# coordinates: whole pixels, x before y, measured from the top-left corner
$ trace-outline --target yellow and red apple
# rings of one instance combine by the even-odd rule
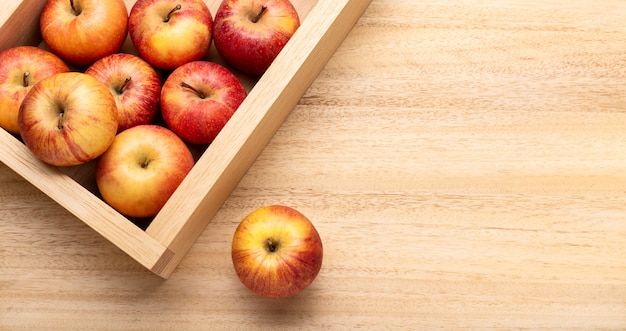
[[[128,35],[128,12],[124,0],[47,0],[43,8],[40,18],[40,28],[42,37],[47,46],[57,55],[69,63],[80,66],[87,66],[101,58],[119,51]]]
[[[212,27],[213,21],[211,11],[202,0],[138,0],[131,9],[129,17],[129,32],[132,42],[142,58],[152,65],[161,69],[172,70],[185,63],[198,60],[205,56],[210,47],[212,39]]]
[[[214,23],[214,41],[217,51],[229,65],[243,72],[254,75],[258,75],[264,73],[299,27],[300,23],[297,11],[289,0],[268,0],[264,1],[248,0],[224,0],[216,12]]]
[[[145,61],[136,55],[124,53],[116,53],[103,58],[97,61],[88,68],[85,73],[91,75],[104,84],[108,86],[116,102],[118,110],[118,131],[120,132],[134,126],[152,123],[158,113],[161,88],[161,82],[156,70]]]
[[[15,135],[19,134],[18,121],[18,115],[19,109],[24,98],[33,85],[41,80],[57,73],[68,72],[69,68],[59,57],[48,51],[32,46],[18,46],[4,50],[0,54],[0,127]]]
[[[163,85],[161,93],[161,110],[163,118],[168,127],[188,143],[195,144],[208,144],[212,142],[246,97],[246,91],[240,80],[226,67],[209,61],[194,61],[180,66],[171,73]]]
[[[70,166],[86,163],[96,158],[106,151],[113,141],[117,131],[117,108],[112,95],[106,86],[91,76],[77,72],[66,72],[53,75],[36,83],[26,95],[21,105],[18,115],[18,126],[20,134],[26,146],[37,156],[46,163],[58,166]]]
[[[236,229],[232,241],[232,261],[237,275],[243,284],[252,291],[262,296],[272,298],[282,298],[292,296],[300,292],[312,283],[321,269],[323,256],[323,248],[321,239],[316,229],[309,219],[298,211],[290,207],[282,205],[271,205],[256,209],[242,220]]]
[[[124,215],[132,217],[149,217],[157,214],[180,184],[194,165],[194,160],[191,152],[182,140],[170,130],[161,126],[148,124],[135,126],[119,133],[107,151],[97,160],[95,173],[97,185],[103,200]]]

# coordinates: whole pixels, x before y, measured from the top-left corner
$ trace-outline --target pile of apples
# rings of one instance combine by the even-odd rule
[[[42,161],[55,166],[72,166],[94,161],[97,186],[104,201],[126,216],[140,218],[155,216],[192,168],[195,161],[188,146],[210,144],[246,97],[246,90],[234,71],[253,76],[264,73],[300,25],[298,14],[289,0],[223,0],[214,18],[203,0],[137,0],[129,12],[123,0],[48,0],[42,10],[40,24],[44,47],[18,46],[0,52],[0,126],[17,137]],[[278,298],[292,296],[308,286],[316,277],[321,267],[323,252],[321,239],[313,224],[302,214],[287,206],[276,205],[258,208],[241,221],[235,232],[232,243],[232,260],[238,277],[250,290],[265,297]],[[226,65],[205,60],[212,42]],[[125,53],[121,50],[129,35],[137,54]]]
[[[203,0],[137,0],[129,11],[124,0],[48,0],[42,10],[39,24],[44,47],[18,46],[0,52],[0,126],[20,138],[31,151],[44,162],[56,166],[72,166],[96,161],[95,176],[99,192],[105,202],[128,217],[143,218],[156,215],[195,164],[189,145],[209,145],[248,95],[236,73],[253,76],[262,75],[300,25],[298,13],[289,0],[223,0],[214,17]],[[213,43],[225,65],[209,61],[207,55]],[[129,37],[133,47],[133,52],[123,52],[122,48]]]

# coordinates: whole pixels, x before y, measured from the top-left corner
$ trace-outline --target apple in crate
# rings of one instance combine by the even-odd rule
[[[131,9],[129,17],[129,33],[132,42],[142,58],[155,67],[168,70],[172,70],[185,63],[198,60],[205,56],[210,47],[212,39],[212,26],[213,22],[210,10],[202,0],[138,0]]]
[[[112,143],[117,131],[117,108],[112,95],[106,86],[91,76],[78,72],[66,72],[56,74],[42,80],[35,84],[27,94],[22,102],[18,115],[18,126],[20,134],[26,146],[44,162],[57,166],[71,166],[86,163],[100,156]]]
[[[282,298],[295,295],[311,284],[318,274],[321,268],[323,256],[323,248],[321,239],[316,229],[309,219],[293,208],[281,205],[272,205],[258,208],[243,219],[236,229],[232,242],[232,260],[236,273],[243,284],[252,291],[260,295],[271,298]]]
[[[157,214],[189,172],[195,163],[191,152],[183,141],[170,130],[161,126],[148,124],[133,127],[119,133],[108,150],[97,160],[95,170],[97,186],[105,202],[124,215],[132,217],[149,217]]]
[[[164,82],[161,94],[161,110],[163,118],[167,125],[171,129],[185,141],[192,144],[208,144],[212,142],[246,97],[246,91],[240,80],[227,68],[218,64],[207,61],[194,61],[177,67]]]
[[[257,75],[264,73],[299,27],[300,23],[297,11],[289,0],[269,0],[265,1],[247,0],[224,0],[216,12],[214,23],[214,42],[218,52],[228,64],[248,74]]]
[[[69,68],[59,57],[48,51],[32,46],[18,46],[4,50],[0,54],[0,126],[12,134],[19,134],[18,121],[18,115],[19,109],[24,98],[33,85],[41,80],[57,73],[68,72]]]
[[[152,123],[158,112],[161,87],[161,81],[154,68],[138,56],[125,53],[116,53],[103,58],[97,61],[88,68],[85,73],[91,75],[104,84],[108,86],[115,99],[118,110],[118,133],[134,126]]]
[[[40,28],[42,37],[47,46],[56,54],[68,62],[80,66],[86,66],[105,56],[118,52],[128,35],[128,12],[124,0],[47,0],[40,17]]]

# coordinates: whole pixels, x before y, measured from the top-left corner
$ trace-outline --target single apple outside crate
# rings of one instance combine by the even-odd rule
[[[243,176],[305,92],[372,0],[291,0],[300,15],[301,26],[269,69],[257,80],[247,79],[249,94],[238,110],[210,146],[202,152],[195,166],[167,203],[144,230],[103,202],[90,184],[94,169],[88,165],[70,169],[60,169],[44,164],[30,152],[22,142],[6,131],[0,129],[0,161],[6,165],[149,270],[164,278],[169,277]],[[0,2],[0,51],[19,45],[42,45],[39,30],[39,16],[46,0],[20,0]],[[205,0],[214,16],[222,0]],[[125,0],[128,11],[136,1]]]

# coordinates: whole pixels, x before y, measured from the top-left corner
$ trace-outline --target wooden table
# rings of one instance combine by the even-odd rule
[[[215,329],[439,329],[626,329],[626,3],[622,0],[487,0],[373,0],[369,9],[168,281],[153,275],[3,165],[0,165],[0,330],[131,329],[158,330]],[[248,291],[235,276],[230,257],[230,241],[237,223],[248,213],[261,205],[279,203],[293,206],[314,221],[326,246],[322,271],[310,287],[295,297],[278,301],[261,298]]]

